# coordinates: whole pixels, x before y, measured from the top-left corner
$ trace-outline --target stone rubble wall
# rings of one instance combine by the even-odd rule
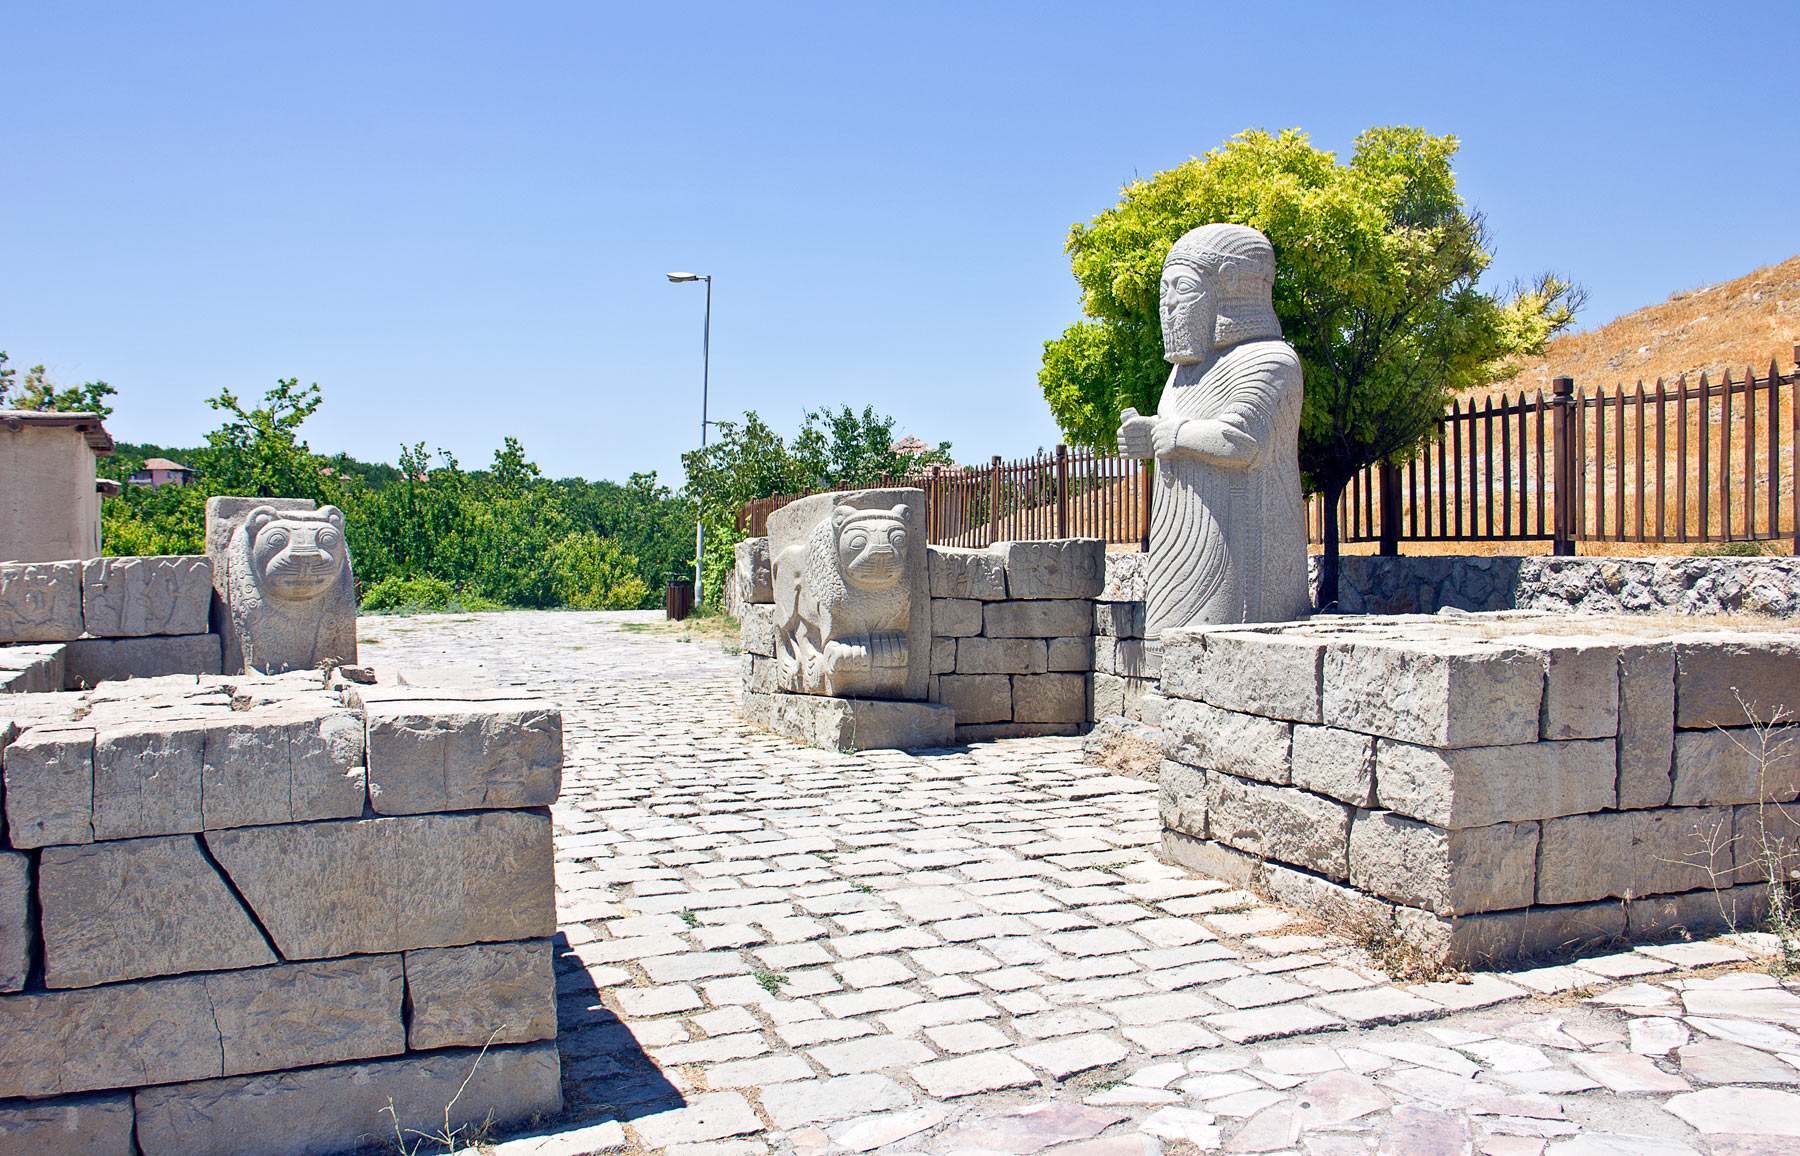
[[[1789,868],[1800,865],[1800,750],[1786,705],[1800,687],[1800,633],[1696,628],[1679,634],[1652,620],[1624,616],[1583,620],[1577,632],[1566,615],[1511,612],[1457,617],[1336,618],[1287,625],[1174,631],[1164,640],[1161,790],[1165,858],[1218,877],[1260,886],[1278,899],[1361,926],[1382,925],[1456,964],[1487,966],[1548,957],[1591,944],[1747,927],[1767,903],[1767,848]]]
[[[556,931],[550,805],[560,792],[563,724],[553,704],[478,691],[353,685],[310,672],[272,677],[183,676],[133,680],[79,693],[15,694],[0,701],[4,841],[0,841],[0,1149],[152,1156],[346,1152],[391,1132],[390,1097],[404,1127],[442,1129],[446,1106],[475,1067],[452,1122],[517,1121],[561,1109],[550,936]]]
[[[213,584],[213,566],[206,556],[144,556],[33,563],[0,562],[0,691],[35,691],[88,688],[107,680],[221,672],[221,642],[208,623]],[[44,685],[51,668],[14,652],[20,644],[63,644],[52,685]],[[37,672],[30,677],[19,677],[29,664]]]

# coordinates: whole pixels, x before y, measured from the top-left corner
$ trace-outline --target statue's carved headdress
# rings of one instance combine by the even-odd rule
[[[1185,233],[1170,249],[1164,265],[1184,264],[1196,269],[1209,284],[1219,285],[1215,345],[1221,349],[1245,340],[1281,336],[1281,327],[1270,300],[1276,271],[1272,245],[1264,234],[1247,226],[1214,222]]]

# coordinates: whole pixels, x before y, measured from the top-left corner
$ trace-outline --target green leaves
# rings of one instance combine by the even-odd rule
[[[112,414],[112,408],[104,403],[104,399],[118,392],[104,381],[96,381],[58,391],[47,379],[45,366],[39,365],[28,369],[22,385],[17,382],[17,370],[7,367],[8,355],[0,350],[0,408],[43,411],[94,413],[104,419]]]

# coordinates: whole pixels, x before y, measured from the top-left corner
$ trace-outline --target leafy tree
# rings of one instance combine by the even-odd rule
[[[301,390],[297,378],[279,379],[277,385],[265,392],[263,406],[248,410],[229,389],[206,403],[234,418],[206,435],[209,448],[200,461],[217,493],[262,497],[303,497],[329,501],[333,498],[327,478],[306,443],[298,437],[298,427],[319,408],[323,397],[316,382]]]
[[[1153,414],[1169,369],[1161,360],[1158,297],[1161,263],[1169,247],[1187,230],[1215,221],[1249,225],[1269,236],[1277,255],[1274,307],[1305,368],[1305,393],[1300,460],[1308,491],[1322,493],[1331,510],[1356,472],[1376,462],[1401,462],[1432,435],[1450,395],[1509,377],[1507,361],[1540,352],[1549,338],[1569,325],[1584,296],[1575,285],[1551,275],[1495,294],[1476,288],[1492,257],[1485,222],[1460,201],[1450,165],[1459,141],[1408,127],[1377,127],[1358,136],[1349,163],[1313,146],[1301,130],[1244,132],[1212,152],[1125,188],[1119,204],[1071,231],[1067,246],[1088,317],[1046,345],[1039,385],[1070,442],[1098,449],[1111,448],[1123,406]],[[1338,549],[1335,519],[1329,519],[1319,605],[1336,601]]]
[[[894,428],[897,419],[877,414],[872,407],[866,407],[859,416],[848,405],[839,410],[807,411],[790,451],[798,468],[808,477],[809,489],[825,486],[864,486],[877,484],[884,476],[899,476],[933,464],[951,464],[948,441],[918,456],[895,450]]]
[[[560,604],[581,609],[632,609],[641,606],[648,592],[646,584],[636,572],[636,560],[625,553],[617,541],[588,530],[569,532],[550,549],[550,560],[554,576],[554,587]]]
[[[116,396],[117,390],[103,381],[88,382],[81,386],[58,390],[48,381],[45,367],[40,365],[29,368],[21,385],[16,380],[17,370],[7,367],[8,355],[0,350],[0,408],[45,411],[95,413],[103,419],[112,414],[112,408],[104,402],[105,397]],[[15,389],[20,391],[15,395],[9,396]]]

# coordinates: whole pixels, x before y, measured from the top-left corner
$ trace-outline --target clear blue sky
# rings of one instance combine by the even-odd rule
[[[1800,5],[1018,3],[890,4],[44,3],[0,6],[0,344],[20,367],[44,361],[62,385],[103,377],[122,393],[109,428],[122,440],[192,445],[218,421],[202,400],[224,388],[255,398],[279,376],[321,383],[326,404],[306,429],[314,449],[392,462],[403,440],[447,448],[476,466],[513,434],[550,474],[616,478],[650,468],[679,483],[678,453],[697,442],[702,287],[665,283],[669,269],[714,274],[712,416],[756,410],[785,432],[820,404],[872,405],[927,441],[950,440],[962,460],[1026,453],[1059,440],[1034,381],[1042,344],[1080,315],[1062,244],[1069,226],[1114,203],[1121,183],[1170,167],[1248,127],[1301,127],[1339,151],[1365,126],[1402,122],[1461,137],[1460,186],[1497,238],[1496,282],[1553,268],[1590,287],[1589,327],[1675,291],[1731,277],[1800,252],[1800,104],[1792,88]]]

